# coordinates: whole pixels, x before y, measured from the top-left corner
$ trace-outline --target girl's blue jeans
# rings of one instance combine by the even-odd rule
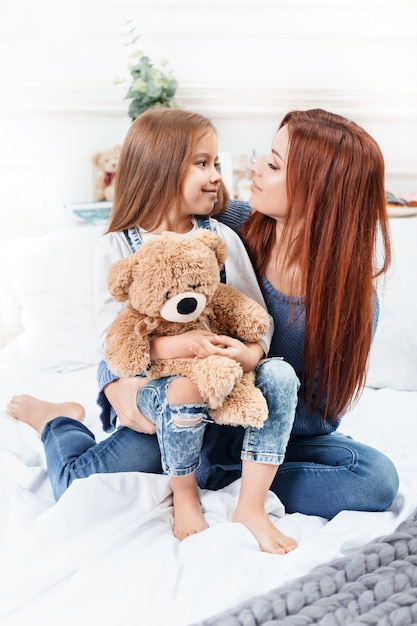
[[[392,504],[398,489],[398,475],[392,462],[382,453],[366,445],[357,442],[342,434],[336,432],[328,435],[291,437],[286,449],[285,458],[280,466],[271,488],[284,504],[287,513],[297,512],[331,518],[343,510],[383,511]],[[92,433],[83,423],[64,417],[60,417],[51,421],[45,426],[42,435],[46,456],[48,471],[56,500],[58,499],[75,479],[84,478],[96,473],[135,472],[162,473],[161,457],[157,437],[136,432],[122,426],[106,439],[97,444]],[[196,472],[200,487],[216,490],[239,478],[241,469],[241,457],[245,432],[243,428],[210,424],[206,430],[203,445],[203,460]],[[256,383],[270,402],[267,391],[272,373],[269,359],[257,369]],[[216,464],[207,467],[204,463],[204,451],[208,435],[218,441]]]
[[[162,467],[165,473],[174,476],[183,476],[194,472],[200,464],[200,455],[203,445],[205,429],[215,422],[209,415],[206,404],[193,405],[189,404],[181,404],[173,405],[168,403],[168,388],[175,376],[152,381],[139,391],[137,402],[138,407],[145,417],[155,424],[160,448]],[[244,431],[240,459],[279,466],[283,460],[294,420],[299,382],[292,367],[281,359],[273,358],[258,365],[255,371],[263,370],[263,380],[262,391],[268,405],[268,418],[262,428],[247,427]]]

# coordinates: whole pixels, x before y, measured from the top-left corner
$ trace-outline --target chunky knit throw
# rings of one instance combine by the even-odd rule
[[[417,624],[417,510],[401,524],[393,534],[382,537],[368,544],[348,557],[343,557],[315,568],[308,574],[264,595],[258,596],[195,626],[301,626],[318,625],[322,626],[361,625],[390,626],[409,626]]]

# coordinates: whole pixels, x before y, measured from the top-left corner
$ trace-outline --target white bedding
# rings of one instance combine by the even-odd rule
[[[298,539],[299,548],[284,557],[262,553],[252,535],[243,526],[229,522],[239,483],[217,492],[202,491],[201,497],[209,529],[180,543],[171,535],[172,509],[167,476],[130,474],[98,475],[75,482],[56,504],[46,474],[43,446],[35,430],[6,416],[5,406],[12,394],[29,393],[50,401],[77,400],[87,408],[87,426],[103,439],[96,406],[95,350],[84,338],[91,334],[82,321],[90,324],[88,264],[91,244],[100,231],[92,227],[65,229],[35,242],[8,242],[0,251],[23,310],[23,332],[14,345],[0,353],[0,546],[0,624],[7,626],[113,623],[117,626],[188,626],[309,572],[315,566],[342,555],[380,535],[390,533],[417,508],[417,293],[417,219],[392,220],[396,262],[384,290],[381,324],[376,337],[369,377],[369,384],[356,408],[345,418],[341,430],[384,451],[396,463],[400,476],[400,489],[392,508],[384,513],[343,512],[330,521],[298,514],[286,515],[279,500],[271,493],[267,501],[268,511],[280,529]],[[53,323],[63,310],[68,317],[63,325]],[[79,345],[74,339],[82,333]]]

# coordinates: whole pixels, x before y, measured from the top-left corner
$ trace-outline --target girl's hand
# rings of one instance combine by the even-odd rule
[[[232,338],[226,335],[212,335],[208,337],[202,337],[200,341],[192,342],[190,348],[192,355],[196,358],[206,358],[207,356],[214,355],[226,356],[240,363],[244,371],[250,371],[254,369],[257,364],[264,356],[263,348],[257,343],[245,343],[237,339]]]
[[[192,330],[176,336],[157,336],[152,339],[151,352],[151,360],[179,358],[186,358],[193,357],[194,355],[190,346],[195,343],[200,344],[203,339],[214,336],[214,334],[208,331],[198,330]]]

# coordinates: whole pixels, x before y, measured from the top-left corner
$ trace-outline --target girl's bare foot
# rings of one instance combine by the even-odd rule
[[[269,553],[283,555],[291,551],[297,547],[297,542],[292,538],[285,535],[278,530],[267,515],[265,510],[248,510],[238,505],[235,510],[232,517],[232,522],[239,522],[245,525],[252,533],[256,538],[260,546],[261,550]]]
[[[177,477],[171,477],[171,486],[173,490],[173,497],[174,519],[173,533],[176,538],[181,541],[190,535],[198,533],[208,528],[208,525],[201,511],[201,506],[198,494],[198,488],[193,475]],[[189,476],[193,478],[192,483]]]
[[[44,401],[29,395],[21,395],[17,396],[13,396],[6,408],[8,414],[12,417],[33,427],[37,432],[41,433],[46,423],[55,418],[61,416],[68,417],[80,421],[85,420],[85,409],[81,404],[74,402],[53,403]]]

